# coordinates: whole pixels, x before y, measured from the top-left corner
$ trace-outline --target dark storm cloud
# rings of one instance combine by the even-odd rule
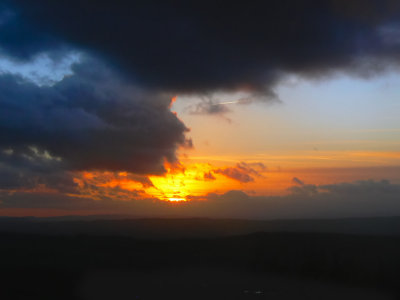
[[[28,20],[21,18],[19,11],[15,10],[13,1],[0,1],[0,48],[1,52],[5,52],[11,54],[15,59],[24,60],[30,59],[35,55],[52,49],[52,54],[56,56],[56,53],[58,53],[69,47],[58,37],[52,36],[45,30],[43,30]]]
[[[57,1],[47,0],[25,1],[3,1],[3,6],[15,14],[2,22],[0,40],[1,48],[22,58],[50,48],[76,47],[96,54],[124,69],[126,74],[136,79],[144,86],[176,92],[200,92],[223,90],[236,90],[259,91],[265,94],[273,94],[273,86],[285,74],[290,73],[304,76],[319,77],[335,71],[343,71],[362,76],[368,76],[390,64],[399,65],[399,2],[388,0],[349,1],[345,0],[280,0],[244,2],[206,0],[198,1],[130,1],[122,0],[106,1],[84,0]]]
[[[164,160],[171,162],[176,161],[175,152],[178,146],[190,145],[184,135],[188,128],[169,110],[170,95],[146,91],[125,82],[117,74],[94,59],[87,59],[73,67],[74,74],[51,86],[38,86],[19,77],[11,75],[0,75],[0,147],[3,151],[1,158],[3,162],[23,169],[27,163],[31,169],[61,168],[68,170],[82,170],[86,169],[105,170],[123,170],[135,173],[162,173]]]
[[[43,172],[36,172],[26,168],[15,168],[6,165],[0,164],[0,191],[29,190],[33,190],[39,187],[45,188],[63,193],[77,193],[77,185],[74,181],[74,176],[70,173],[62,170]]]
[[[0,149],[0,190],[9,191],[21,189],[24,190],[30,190],[39,187],[43,187],[65,193],[69,193],[76,192],[77,184],[74,182],[72,173],[67,171],[66,165],[58,158],[52,157],[45,151],[40,151],[29,145],[24,152],[19,152],[15,151],[10,148],[4,149]]]

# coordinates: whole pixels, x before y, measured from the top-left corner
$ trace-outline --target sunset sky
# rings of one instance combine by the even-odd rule
[[[0,1],[0,216],[39,216],[121,214],[142,217],[156,216],[253,218],[257,219],[399,215],[400,209],[400,8],[398,1],[286,0],[235,4],[230,1],[89,1]]]

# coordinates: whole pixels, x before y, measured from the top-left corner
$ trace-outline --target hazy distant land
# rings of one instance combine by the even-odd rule
[[[353,218],[333,219],[279,220],[269,220],[265,221],[255,220],[225,219],[190,218],[165,219],[161,218],[132,218],[120,215],[103,216],[79,216],[40,218],[30,217],[19,218],[7,217],[0,217],[0,232],[9,232],[76,235],[76,234],[126,236],[149,239],[211,237],[219,237],[248,234],[258,232],[309,232],[372,235],[379,235],[400,236],[400,217]]]

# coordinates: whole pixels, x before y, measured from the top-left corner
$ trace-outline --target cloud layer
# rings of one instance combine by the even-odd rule
[[[69,197],[64,195],[46,194],[28,194],[20,192],[3,195],[0,205],[0,214],[3,209],[21,208],[26,209],[55,209],[67,211],[72,213],[81,212],[96,214],[107,213],[111,214],[116,213],[129,214],[142,217],[153,216],[233,218],[260,219],[315,218],[360,217],[379,216],[392,216],[400,214],[400,201],[398,196],[400,192],[400,185],[391,183],[387,180],[377,181],[370,180],[317,186],[311,185],[296,186],[286,196],[250,196],[242,191],[230,191],[222,195],[210,194],[204,197],[192,197],[191,202],[179,203],[171,203],[154,199],[141,199],[125,201],[114,200],[112,194],[99,200],[94,200],[89,198]]]
[[[285,74],[290,73],[305,76],[318,77],[337,71],[343,71],[362,76],[367,76],[391,64],[398,65],[399,54],[399,5],[397,1],[383,0],[354,1],[338,0],[327,0],[323,1],[303,0],[298,1],[286,0],[256,1],[246,5],[240,2],[224,1],[127,1],[123,0],[98,2],[93,0],[51,1],[47,0],[25,1],[2,1],[9,4],[3,10],[1,43],[2,49],[21,58],[25,58],[51,48],[60,51],[67,47],[76,47],[99,55],[123,69],[127,75],[138,80],[143,86],[176,92],[202,92],[220,90],[254,90],[272,94],[273,85]]]

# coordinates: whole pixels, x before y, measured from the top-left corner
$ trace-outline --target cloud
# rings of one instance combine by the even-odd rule
[[[114,200],[107,198],[96,200],[91,198],[70,196],[62,194],[42,193],[37,193],[31,194],[20,192],[15,192],[17,193],[2,195],[1,198],[0,209],[6,209],[15,208],[28,210],[33,209],[48,209],[64,211],[72,213],[76,212],[99,213],[125,213],[135,214],[138,210],[141,214],[150,213],[151,209],[157,209],[152,201],[142,201],[134,200],[128,201]],[[162,208],[162,202],[158,205]]]
[[[293,177],[292,182],[297,185],[304,185],[304,182],[298,178],[297,177]]]
[[[223,175],[227,177],[238,181],[242,183],[254,182],[254,177],[263,177],[261,173],[266,171],[267,169],[264,164],[259,162],[255,163],[249,163],[241,162],[237,163],[235,167],[230,167],[219,169],[214,170],[215,173]]]
[[[18,169],[0,166],[0,191],[4,191],[13,192],[17,190],[24,191],[31,191],[41,189],[53,190],[62,193],[78,193],[78,186],[74,180],[74,176],[72,173],[63,171],[54,171],[43,173],[36,172],[24,169]]]
[[[188,107],[186,109],[190,114],[197,115],[222,115],[227,113],[231,111],[228,107],[227,105],[223,104],[215,103],[210,99],[206,100],[204,100]]]
[[[279,103],[281,102],[277,94],[272,91],[263,91],[262,93],[253,91],[251,92],[243,92],[235,93],[233,100],[232,99],[232,93],[210,93],[207,95],[198,95],[190,97],[185,97],[188,98],[186,101],[195,100],[195,102],[190,104],[185,107],[184,111],[192,115],[203,115],[218,116],[223,118],[230,123],[232,121],[226,117],[227,114],[232,112],[234,106],[241,105],[248,105],[256,102],[273,103]]]
[[[318,188],[316,185],[310,184],[304,184],[300,186],[293,186],[287,189],[293,194],[298,195],[310,195],[310,196],[314,195],[318,193]]]
[[[263,177],[261,173],[267,171],[267,168],[263,163],[259,162],[249,163],[243,162],[239,162],[236,166],[236,167],[244,172],[254,175],[258,177]]]
[[[32,82],[40,86],[46,85],[50,86],[63,79],[64,77],[73,75],[71,68],[73,64],[79,63],[80,59],[79,53],[69,52],[71,53],[65,52],[63,56],[56,59],[55,57],[51,57],[51,53],[42,53],[36,56],[30,61],[19,62],[12,59],[12,57],[0,56],[0,74],[7,74],[7,73],[20,76],[25,80]]]
[[[190,146],[190,141],[186,139],[185,134],[188,130],[185,126],[169,108],[171,95],[144,90],[126,81],[116,72],[97,60],[88,57],[83,61],[74,65],[72,69],[74,74],[66,77],[51,86],[39,86],[16,75],[6,74],[0,75],[0,86],[1,90],[0,101],[0,149],[4,152],[0,157],[2,163],[21,166],[28,164],[36,168],[49,166],[62,168],[66,170],[101,170],[126,171],[142,174],[146,173],[160,174],[164,172],[163,161],[176,162],[175,150],[181,146]],[[4,154],[7,149],[10,154]]]
[[[48,152],[44,151],[40,152],[35,147],[28,147],[26,153],[18,153],[10,148],[0,151],[0,190],[10,191],[21,190],[33,190],[39,187],[66,193],[76,192],[77,186],[73,179],[74,175],[65,166],[63,162],[57,157],[50,156]]]
[[[100,4],[95,1],[52,1],[46,0],[28,1],[2,1],[9,16],[2,18],[0,43],[3,50],[24,60],[49,48],[59,51],[69,47],[84,49],[100,56],[105,60],[112,62],[132,78],[138,79],[143,86],[164,91],[196,93],[244,90],[273,94],[274,85],[286,74],[295,74],[307,77],[321,77],[340,71],[362,76],[368,76],[389,66],[398,66],[399,51],[398,32],[399,5],[396,1],[384,0],[353,1],[339,0],[314,1],[310,0],[274,0],[266,2],[260,1],[247,5],[230,1],[215,2],[210,0],[168,2],[157,0],[144,2],[128,1],[104,1]]]
[[[32,193],[20,192],[10,193],[0,192],[0,214],[2,209],[18,208],[22,209],[57,209],[71,212],[102,213],[119,213],[145,217],[146,216],[203,217],[226,218],[267,219],[312,218],[368,217],[373,216],[392,216],[400,214],[400,201],[398,197],[400,190],[400,185],[391,183],[387,180],[377,181],[368,180],[328,185],[315,186],[316,190],[313,194],[308,192],[308,186],[296,188],[305,188],[304,192],[291,192],[287,195],[279,196],[251,196],[240,190],[232,191],[220,195],[215,193],[200,197],[189,197],[191,201],[179,203],[172,203],[155,199],[144,199],[134,193],[124,201],[113,200],[114,195],[110,194],[96,200],[85,197],[76,197],[53,193]]]
[[[216,178],[212,173],[211,171],[208,171],[210,172],[204,173],[204,180],[208,180],[212,181],[217,179]]]
[[[214,171],[215,173],[223,175],[227,177],[238,181],[242,183],[254,182],[254,178],[252,177],[247,173],[237,168],[231,167],[227,167],[229,168],[219,169],[218,169]]]
[[[400,193],[400,186],[398,185],[391,184],[389,180],[374,181],[372,180],[367,180],[365,181],[357,181],[353,183],[346,183],[323,185],[319,186],[320,190],[329,192],[333,194],[347,194],[345,195],[357,194],[361,192],[371,195],[383,193],[393,194]]]
[[[210,194],[206,197],[207,201],[203,200],[203,204],[196,207],[199,211],[198,214],[202,216],[215,217],[261,219],[315,218],[367,217],[372,216],[394,216],[400,214],[400,201],[398,196],[400,192],[400,185],[392,183],[386,180],[378,181],[369,180],[325,185],[313,185],[295,186],[296,189],[289,189],[289,194],[281,196],[252,196],[248,195],[242,191],[231,191],[221,195],[215,194]]]
[[[154,186],[150,179],[145,175],[139,175],[126,172],[112,172],[108,171],[104,172],[89,172],[85,171],[74,174],[74,181],[78,186],[74,194],[78,197],[86,197],[98,200],[102,200],[107,199],[117,201],[129,201],[138,198],[142,199],[150,197],[145,192],[146,188],[154,187]]]

